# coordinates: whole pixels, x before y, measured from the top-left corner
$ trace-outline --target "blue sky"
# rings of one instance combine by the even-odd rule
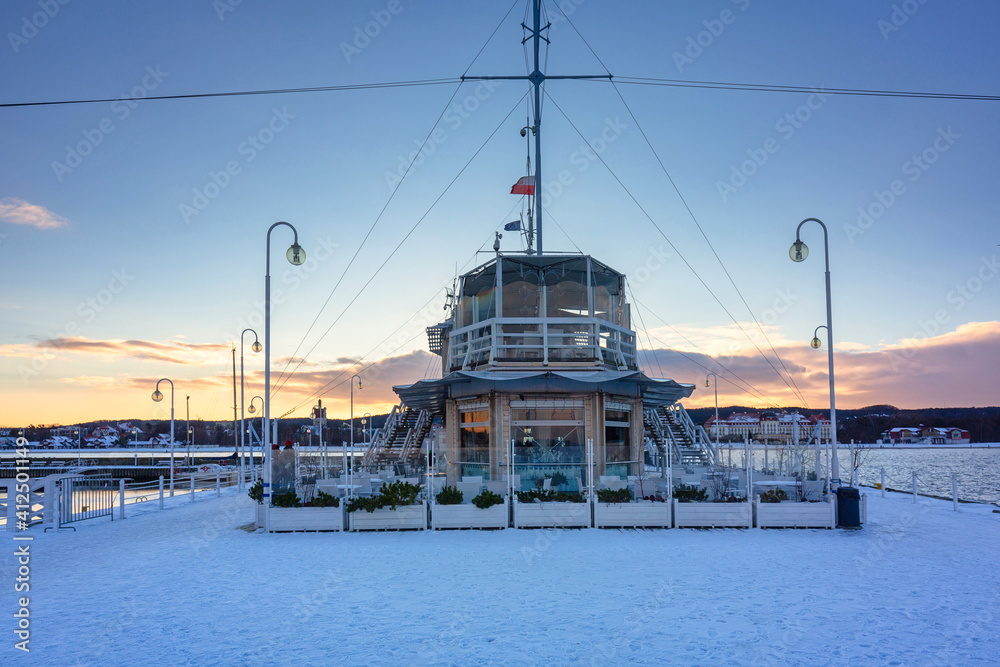
[[[294,222],[308,254],[325,258],[295,276],[281,256],[291,239],[280,229],[274,236],[274,279],[287,298],[274,311],[272,354],[290,356],[392,192],[391,176],[424,139],[454,92],[432,152],[414,165],[303,346],[316,349],[274,408],[280,415],[404,324],[402,334],[374,351],[385,369],[359,401],[367,409],[382,409],[392,401],[390,387],[431,371],[420,330],[443,313],[441,295],[458,267],[469,266],[518,200],[507,192],[524,170],[525,85],[507,81],[361,91],[0,109],[0,235],[2,424],[69,421],[86,418],[154,416],[148,380],[171,376],[204,418],[225,418],[230,342],[258,310],[263,293],[264,232],[276,219]],[[770,2],[628,3],[568,0],[559,4],[613,75],[804,86],[819,92],[786,94],[617,84],[623,96],[774,345],[793,364],[812,408],[824,407],[825,355],[803,346],[824,318],[820,228],[802,231],[814,254],[800,265],[786,255],[799,220],[817,216],[829,225],[838,357],[844,360],[846,405],[891,402],[904,406],[998,403],[996,387],[979,379],[996,373],[997,294],[997,102],[821,95],[823,87],[998,94],[1000,6],[990,2]],[[3,103],[306,87],[454,77],[463,74],[511,3],[325,2],[36,2],[8,1],[0,18]],[[600,161],[581,159],[583,142],[558,109],[590,140],[609,137],[601,156],[738,321],[752,320],[611,85],[593,82],[549,82],[543,121],[545,182],[565,171],[571,184],[549,202],[546,232],[546,249],[587,251],[630,275],[652,347],[682,349],[709,365],[721,354],[777,403],[798,403]],[[524,74],[520,2],[469,70],[470,74]],[[603,66],[549,2],[553,27],[548,73],[601,74]],[[327,336],[317,340],[506,116],[506,122]],[[664,351],[645,358],[650,372],[701,383],[706,370]],[[735,404],[755,400],[723,382],[719,393]],[[346,384],[324,401],[345,413]],[[247,358],[257,393],[262,360]],[[75,340],[57,350],[44,344],[52,338]],[[906,350],[905,363],[892,361],[892,350]],[[430,299],[425,315],[403,324]],[[698,391],[692,405],[712,399]]]

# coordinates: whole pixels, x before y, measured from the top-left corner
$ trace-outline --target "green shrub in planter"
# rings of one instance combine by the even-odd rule
[[[707,490],[693,485],[680,484],[674,487],[674,497],[680,502],[702,502],[708,500],[708,494]]]
[[[568,480],[565,474],[561,472],[554,472],[551,477],[551,486],[559,486],[568,484]]]
[[[783,490],[779,488],[766,491],[759,496],[762,503],[778,503],[788,499],[787,493]]]
[[[626,488],[621,489],[599,489],[597,492],[599,502],[610,503],[626,503],[631,501],[633,497],[631,491]]]
[[[421,489],[419,485],[401,481],[397,481],[390,484],[381,486],[379,494],[370,498],[356,497],[347,503],[346,508],[348,513],[363,509],[370,513],[382,508],[389,507],[394,510],[399,506],[414,505]]]
[[[339,507],[340,503],[340,499],[337,497],[320,490],[316,492],[316,493],[312,501],[312,506],[317,507]]]
[[[542,502],[564,502],[581,503],[585,502],[583,494],[574,492],[562,492],[551,490],[531,490],[517,492],[518,501],[522,503],[529,503],[537,501]]]
[[[248,496],[259,504],[263,504],[263,485],[261,480],[258,480],[255,484],[250,487],[248,491]]]
[[[293,508],[301,506],[301,502],[295,491],[290,489],[290,490],[275,494],[272,499],[272,504],[276,507]]]
[[[444,486],[440,492],[435,497],[438,504],[443,505],[454,505],[461,504],[464,497],[462,492],[455,487],[451,486]]]
[[[503,503],[503,497],[500,495],[487,490],[484,490],[471,501],[478,509],[486,509],[495,505],[499,505]]]

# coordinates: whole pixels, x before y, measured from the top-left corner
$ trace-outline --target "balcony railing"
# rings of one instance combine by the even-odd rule
[[[493,318],[451,332],[449,340],[448,370],[473,369],[486,365],[509,367],[592,364],[623,370],[637,370],[635,336],[633,331],[599,318]]]

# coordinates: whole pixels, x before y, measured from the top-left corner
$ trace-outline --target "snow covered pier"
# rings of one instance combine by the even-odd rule
[[[252,534],[240,529],[253,521],[253,502],[235,489],[225,489],[221,499],[195,503],[176,498],[162,510],[137,505],[125,521],[86,521],[73,533],[32,531],[32,656],[5,647],[3,664],[126,664],[144,655],[164,664],[469,664],[481,662],[519,664],[939,664],[992,665],[1000,662],[1000,644],[995,639],[995,596],[1000,584],[994,556],[1000,537],[1000,516],[984,505],[963,505],[956,514],[950,502],[870,493],[867,527],[860,531],[653,530],[519,530],[459,532]],[[16,572],[12,547],[3,551],[3,572]]]

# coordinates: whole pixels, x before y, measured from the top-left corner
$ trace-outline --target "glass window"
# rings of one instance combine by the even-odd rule
[[[605,408],[605,464],[630,461],[630,419],[631,413],[625,404],[611,402],[612,404]]]
[[[461,410],[459,414],[460,425],[459,432],[459,463],[480,464],[489,464],[490,454],[489,414],[487,406],[470,406],[465,410]]]

